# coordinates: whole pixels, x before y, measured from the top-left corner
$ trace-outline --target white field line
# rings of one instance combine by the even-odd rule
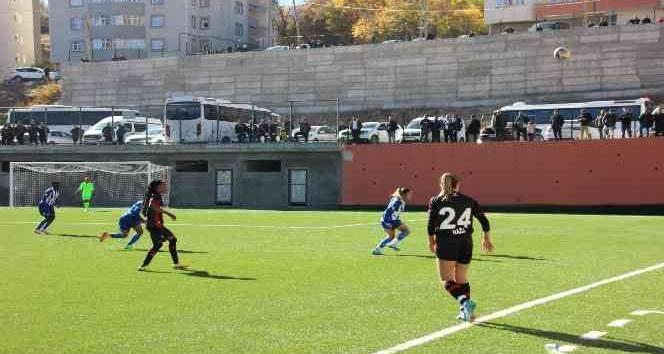
[[[664,311],[660,311],[644,310],[638,310],[631,313],[629,314],[637,316],[642,316],[650,314],[664,314]]]
[[[380,226],[379,221],[369,223],[362,223],[338,225],[326,226],[317,226],[313,225],[309,226],[289,226],[267,225],[234,224],[202,224],[184,223],[172,222],[167,225],[174,226],[197,227],[228,227],[239,228],[262,229],[304,230],[323,230],[347,228],[366,226]],[[117,222],[56,222],[56,224],[63,225],[83,226],[87,225],[100,226],[105,226],[113,224]],[[33,221],[0,221],[0,224],[5,225],[38,224],[39,220]],[[422,220],[411,220],[408,222],[417,222]]]
[[[582,335],[580,338],[590,340],[594,340],[598,339],[607,334],[607,332],[597,331],[591,331]]]
[[[476,324],[483,323],[507,316],[541,305],[567,297],[585,292],[601,286],[620,281],[633,277],[664,268],[664,262],[659,264],[637,270],[569,290],[538,299],[530,301],[478,318],[475,323]],[[440,339],[455,333],[472,327],[474,324],[469,323],[462,323],[397,345],[393,347],[376,352],[373,354],[394,354]]]
[[[623,327],[629,323],[633,321],[629,319],[619,319],[611,322],[606,326],[611,327]]]

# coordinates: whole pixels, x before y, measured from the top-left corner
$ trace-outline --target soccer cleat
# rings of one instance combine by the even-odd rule
[[[41,230],[35,229],[34,232],[36,234],[42,234],[43,232]]]
[[[461,313],[463,316],[463,320],[466,322],[471,322],[471,323],[475,321],[475,316],[474,312],[476,307],[476,303],[471,299],[469,299],[463,303]]]
[[[133,245],[126,245],[124,248],[124,250],[133,250]]]
[[[101,243],[102,242],[103,242],[110,237],[110,234],[109,234],[105,232],[106,233],[103,233],[99,238]]]
[[[148,270],[147,267],[148,266],[142,266],[138,268],[137,271],[146,271]]]
[[[379,247],[375,247],[377,248],[373,249],[371,253],[374,255],[384,255],[383,249]]]
[[[386,246],[396,251],[400,251],[400,248],[398,246],[398,242],[394,241],[392,241]]]
[[[41,234],[50,235],[50,233],[49,232],[45,230],[41,230]]]
[[[188,270],[189,266],[185,265],[184,265],[176,264],[178,265],[174,265],[174,269],[179,270]]]

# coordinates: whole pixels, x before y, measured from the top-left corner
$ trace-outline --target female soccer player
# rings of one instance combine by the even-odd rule
[[[399,187],[391,196],[391,198],[383,214],[381,221],[381,225],[383,228],[386,235],[372,251],[373,255],[384,255],[383,248],[386,246],[398,251],[399,249],[398,244],[410,234],[410,230],[407,225],[400,220],[400,214],[405,208],[405,202],[410,200],[412,196],[412,192],[409,188],[403,187]],[[396,229],[400,231],[399,235],[395,239]]]
[[[444,289],[460,303],[460,313],[458,318],[468,322],[473,322],[475,318],[474,311],[477,304],[470,298],[470,285],[468,279],[468,269],[472,258],[473,246],[472,235],[473,231],[472,222],[472,217],[478,218],[484,232],[484,238],[482,244],[483,249],[488,252],[494,250],[490,234],[490,223],[474,199],[459,193],[460,183],[458,176],[445,172],[440,178],[441,193],[433,197],[429,204],[428,232],[430,250],[437,256],[439,277]]]
[[[143,201],[138,201],[131,206],[121,217],[119,220],[119,233],[114,234],[104,233],[100,236],[100,241],[102,242],[109,238],[127,238],[130,229],[134,228],[135,232],[130,241],[125,247],[126,250],[131,250],[133,246],[140,238],[143,233],[143,227],[140,225],[146,221],[140,215],[143,208]]]
[[[163,214],[168,215],[172,220],[176,220],[175,215],[163,209],[162,194],[167,191],[167,186],[160,180],[154,180],[149,185],[147,193],[143,203],[142,213],[146,218],[146,227],[150,233],[151,238],[154,246],[149,250],[142,265],[138,270],[144,271],[162,246],[164,241],[168,241],[169,245],[169,249],[174,265],[174,269],[186,270],[188,266],[180,265],[179,262],[177,249],[176,247],[177,239],[173,233],[164,226]]]
[[[91,182],[89,178],[85,177],[78,188],[77,193],[81,195],[82,202],[85,212],[89,211],[94,194],[95,190],[95,186],[93,182]]]
[[[52,182],[52,186],[45,190],[44,194],[41,200],[38,205],[39,214],[45,218],[39,223],[37,227],[34,231],[34,233],[39,234],[48,234],[47,229],[52,223],[55,219],[55,206],[59,204],[59,186],[60,188],[59,182]]]

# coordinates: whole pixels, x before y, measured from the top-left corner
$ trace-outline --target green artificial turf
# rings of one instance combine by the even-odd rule
[[[439,287],[434,260],[427,248],[424,213],[406,213],[403,218],[414,229],[399,253],[387,249],[384,257],[369,255],[381,236],[377,212],[303,212],[223,210],[175,210],[179,220],[168,223],[178,237],[181,262],[192,266],[192,272],[173,271],[167,248],[156,256],[148,272],[136,272],[151,244],[147,233],[132,252],[121,250],[126,240],[111,239],[101,244],[96,237],[103,231],[115,232],[121,209],[97,209],[87,214],[78,209],[63,208],[50,230],[52,236],[31,233],[39,218],[35,209],[1,209],[0,263],[4,273],[0,279],[0,353],[104,353],[372,353],[454,325],[457,306]],[[664,262],[664,217],[641,217],[527,214],[491,214],[496,251],[485,255],[477,249],[471,272],[472,295],[478,303],[478,315],[489,314],[514,305]],[[664,315],[630,316],[629,312],[641,309],[664,310],[664,270],[658,270],[519,312],[415,348],[407,353],[544,353],[547,342],[580,346],[574,353],[664,353]],[[596,341],[578,340],[579,335],[592,330],[608,331],[606,336]],[[634,320],[623,328],[607,328],[606,323],[621,318]]]

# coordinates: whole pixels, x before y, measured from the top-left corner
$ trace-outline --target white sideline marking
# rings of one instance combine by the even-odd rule
[[[487,322],[514,314],[533,307],[544,304],[570,296],[582,293],[601,286],[633,277],[664,268],[664,262],[659,264],[630,272],[573,289],[558,293],[542,298],[523,303],[479,318],[476,320],[475,324]],[[450,335],[457,332],[470,328],[474,324],[466,323],[462,323],[403,343],[390,348],[373,353],[376,354],[392,354],[404,351]]]
[[[591,331],[586,333],[581,336],[582,339],[593,340],[599,339],[601,337],[607,334],[607,332],[597,331]]]
[[[365,226],[380,226],[380,221],[369,223],[361,223],[341,225],[325,226],[279,226],[273,225],[225,224],[198,224],[174,222],[167,224],[173,226],[200,227],[226,227],[243,228],[266,229],[304,230],[320,229],[321,230],[347,228]],[[79,226],[83,225],[104,226],[113,224],[113,222],[78,222],[74,223],[70,222],[59,222],[56,224],[65,225],[70,225]],[[30,224],[36,224],[40,221],[36,219],[35,221],[0,221],[0,224],[7,225]],[[409,223],[421,221],[422,220],[410,220]]]
[[[642,310],[633,311],[633,312],[629,314],[637,316],[642,316],[650,314],[664,314],[664,311],[660,311]]]
[[[633,321],[632,320],[626,319],[619,319],[611,322],[606,326],[611,327],[623,327],[629,323]]]

